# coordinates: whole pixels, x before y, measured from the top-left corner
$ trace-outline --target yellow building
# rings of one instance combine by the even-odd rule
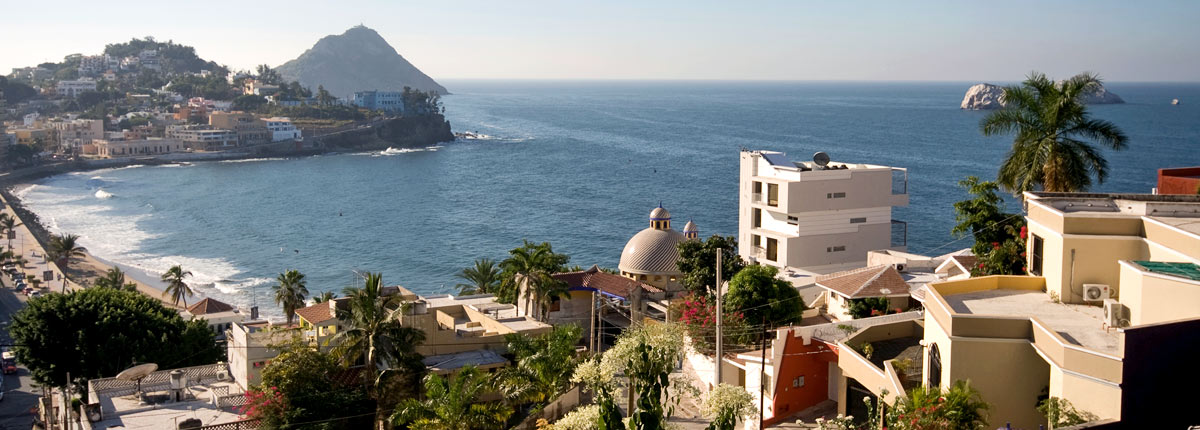
[[[650,213],[649,227],[640,231],[629,240],[622,251],[618,267],[622,276],[648,284],[665,291],[667,300],[683,290],[682,278],[683,274],[677,266],[679,255],[678,244],[686,240],[698,238],[699,231],[695,224],[690,221],[686,224],[683,234],[671,228],[671,214],[660,205]]]
[[[947,387],[959,380],[969,380],[991,406],[988,412],[991,429],[1010,423],[1016,428],[1034,428],[1047,422],[1034,406],[1045,395],[1067,400],[1076,408],[1122,428],[1185,428],[1198,423],[1189,395],[1176,395],[1200,384],[1195,368],[1200,346],[1200,196],[1169,196],[1126,194],[1025,193],[1029,229],[1028,256],[1030,271],[1041,276],[990,276],[929,284],[921,339],[923,361],[920,371],[924,384]],[[873,381],[896,381],[891,361],[882,366],[843,366],[844,375],[877,396],[885,388],[894,393],[894,384]],[[874,341],[910,337],[911,326],[893,327],[877,325]],[[852,359],[858,354],[849,347],[860,340],[852,337],[846,341],[842,359]]]

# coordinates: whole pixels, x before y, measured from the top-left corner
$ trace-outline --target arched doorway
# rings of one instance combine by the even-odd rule
[[[933,343],[930,347],[929,356],[929,368],[927,384],[928,387],[939,387],[941,382],[942,362],[937,344]]]

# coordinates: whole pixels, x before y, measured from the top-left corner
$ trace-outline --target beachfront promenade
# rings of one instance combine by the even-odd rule
[[[45,250],[25,224],[17,216],[4,198],[0,195],[0,199],[4,204],[3,212],[17,219],[19,223],[14,229],[14,234],[10,237],[3,237],[5,247],[13,250],[15,256],[23,256],[26,262],[19,270],[29,275],[33,275],[41,281],[41,286],[59,292],[63,291],[63,281],[66,277],[56,263],[47,259]],[[82,287],[67,279],[66,289],[77,289]],[[44,274],[48,271],[52,275],[47,278]]]

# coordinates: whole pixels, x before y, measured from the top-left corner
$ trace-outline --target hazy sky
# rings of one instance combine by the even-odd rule
[[[324,35],[340,33],[359,23],[375,29],[412,63],[436,79],[457,78],[604,79],[930,80],[1013,81],[1036,69],[1061,78],[1084,70],[1098,72],[1109,81],[1200,81],[1200,1],[892,1],[810,2],[801,0],[750,2],[682,1],[647,2],[643,1],[301,1],[60,1],[6,1],[0,27],[0,73],[75,53],[100,54],[105,44],[148,35],[196,47],[199,56],[243,70],[261,63],[278,65],[297,56]]]

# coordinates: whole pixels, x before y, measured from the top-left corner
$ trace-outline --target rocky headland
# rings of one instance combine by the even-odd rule
[[[960,109],[975,110],[986,110],[1002,108],[1005,104],[1003,87],[986,83],[981,83],[973,86],[968,89],[960,105]],[[1097,86],[1096,88],[1082,95],[1082,101],[1087,104],[1121,104],[1126,102],[1116,94],[1108,91],[1104,86]]]

